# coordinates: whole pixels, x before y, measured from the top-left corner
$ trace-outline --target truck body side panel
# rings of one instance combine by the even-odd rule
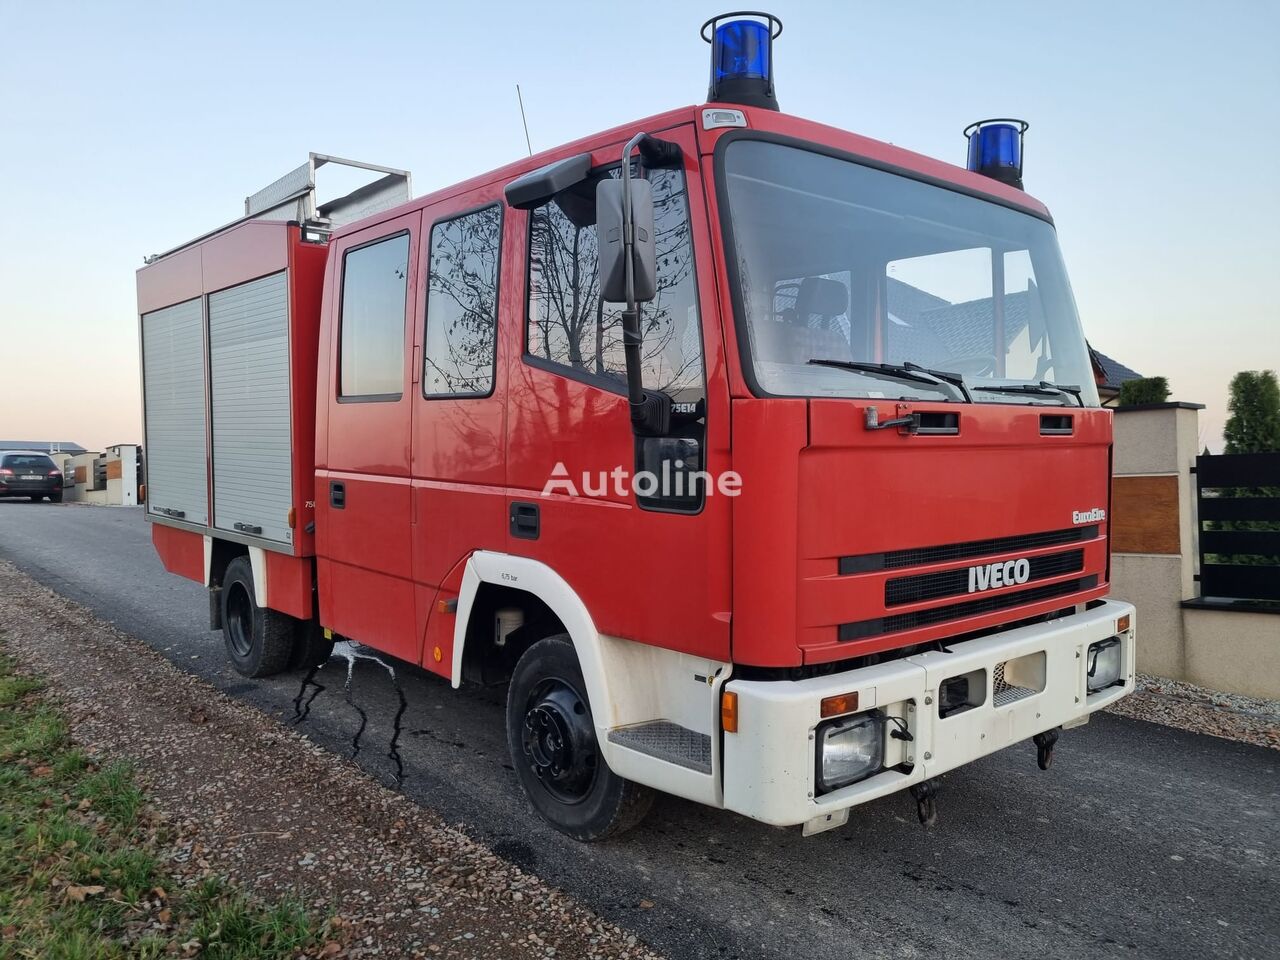
[[[323,287],[328,257],[328,244],[301,241],[289,245],[289,274],[292,278],[290,310],[291,319],[290,354],[292,445],[293,506],[295,510],[293,541],[296,555],[308,557],[315,554],[315,477],[317,426],[316,386],[321,354],[320,345],[320,323]]]
[[[265,560],[268,604],[271,608],[302,620],[310,620],[314,611],[313,583],[314,579],[314,559],[310,557],[294,557],[275,551],[264,551]]]
[[[198,534],[157,523],[152,523],[151,530],[153,544],[167,572],[204,584],[204,552],[203,537]]]

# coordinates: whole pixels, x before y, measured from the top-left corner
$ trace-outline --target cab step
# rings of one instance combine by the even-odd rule
[[[684,727],[668,720],[656,720],[610,730],[608,736],[610,742],[649,756],[698,772],[710,775],[712,771],[712,748],[710,736]]]

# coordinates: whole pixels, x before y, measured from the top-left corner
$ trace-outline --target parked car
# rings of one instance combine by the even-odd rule
[[[0,497],[28,497],[34,502],[44,498],[56,503],[63,500],[63,474],[50,457],[44,454],[33,452],[9,452],[0,455]]]

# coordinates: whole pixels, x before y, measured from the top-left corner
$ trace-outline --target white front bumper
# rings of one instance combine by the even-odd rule
[[[739,732],[723,735],[724,806],[748,816],[775,825],[809,824],[815,829],[844,822],[848,808],[932,777],[1050,729],[1084,721],[1089,714],[1133,691],[1135,660],[1133,606],[1110,600],[1081,613],[949,646],[947,652],[936,651],[842,673],[798,681],[729,680],[724,689],[738,693]],[[885,770],[858,782],[822,795],[815,790],[816,732],[823,698],[857,692],[859,713],[877,708],[903,718],[913,737],[909,743],[889,736],[890,724],[885,729]],[[1086,683],[1086,652],[1091,643],[1117,635],[1116,620],[1128,613],[1130,628],[1122,634],[1122,684],[1089,694]],[[997,665],[1024,656],[1036,664],[1043,652],[1043,689],[1008,704],[993,701],[993,675]],[[979,670],[985,671],[987,693],[981,705],[946,717],[938,716],[939,686],[946,679]]]

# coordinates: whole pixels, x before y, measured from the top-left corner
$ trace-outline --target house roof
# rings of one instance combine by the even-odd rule
[[[1100,374],[1097,385],[1117,391],[1122,383],[1133,380],[1142,379],[1143,375],[1102,353],[1089,345],[1090,354],[1095,366],[1095,372]]]
[[[76,455],[88,452],[81,445],[69,442],[51,441],[34,441],[0,440],[0,451],[7,451],[20,450],[24,451],[53,452]]]

